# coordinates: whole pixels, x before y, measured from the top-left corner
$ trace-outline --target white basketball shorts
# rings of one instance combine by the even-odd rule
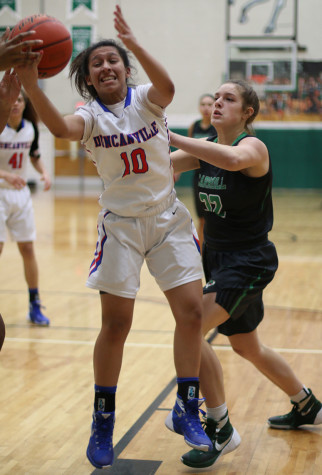
[[[20,190],[4,188],[0,188],[0,242],[5,242],[7,235],[6,228],[7,228],[13,241],[20,242],[25,242],[34,241],[36,238],[36,233],[32,201],[29,187],[27,186]]]
[[[156,280],[162,292],[190,282],[204,278],[197,233],[189,212],[183,204],[176,198],[168,198],[167,202],[157,207],[158,214],[141,217],[121,217],[106,210],[100,212],[98,220],[98,240],[94,258],[91,265],[88,279],[86,284],[88,287],[126,298],[135,298],[140,286],[140,274],[144,259],[151,274]]]

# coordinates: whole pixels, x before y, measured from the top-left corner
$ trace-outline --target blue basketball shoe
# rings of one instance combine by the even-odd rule
[[[108,412],[94,411],[93,416],[93,420],[91,430],[91,435],[87,450],[87,456],[92,465],[97,468],[102,469],[111,466],[114,460],[114,453],[112,439],[115,420],[115,412]]]
[[[204,399],[193,398],[184,403],[181,397],[177,395],[176,403],[172,410],[168,415],[165,421],[166,427],[172,431],[183,436],[186,443],[193,448],[206,452],[213,449],[213,445],[210,439],[204,431],[199,416],[199,407],[204,401]]]
[[[47,326],[50,324],[50,320],[42,313],[41,308],[43,308],[39,300],[35,300],[35,301],[29,303],[29,313],[27,317],[27,320],[36,325]]]

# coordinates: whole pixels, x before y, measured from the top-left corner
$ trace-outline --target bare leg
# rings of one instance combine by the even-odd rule
[[[202,334],[202,281],[198,280],[175,288],[167,291],[165,293],[176,321],[176,325],[174,337],[174,359],[177,375],[179,377],[198,377],[199,375]]]
[[[38,267],[34,250],[33,242],[18,242],[17,245],[23,260],[25,278],[27,283],[28,287],[32,289],[38,288]]]
[[[189,382],[189,389],[185,386],[183,381],[178,381],[178,394],[174,408],[168,415],[165,421],[165,425],[172,431],[184,436],[184,439],[189,446],[199,450],[207,452],[213,448],[213,444],[208,436],[204,431],[199,416],[199,391],[194,391],[200,387],[196,380],[192,383],[192,378],[199,378],[201,354],[202,334],[202,284],[201,280],[197,280],[165,292],[171,307],[176,323],[174,339],[174,361],[178,380],[185,377]],[[189,394],[193,384],[194,390],[192,395]]]
[[[236,353],[253,363],[256,368],[271,381],[289,396],[297,394],[303,387],[303,385],[295,375],[293,371],[284,358],[272,349],[262,344],[259,338],[257,330],[252,332],[243,334],[237,334],[229,337],[232,347]]]
[[[200,373],[200,386],[202,394],[206,399],[206,406],[213,408],[222,405],[225,401],[224,381],[222,367],[216,354],[207,341],[204,340],[202,344],[202,351]]]
[[[124,345],[128,334],[130,330],[132,322],[134,306],[134,299],[129,299],[107,294],[101,294],[102,316],[102,326],[96,341],[94,351],[94,371],[95,383],[100,386],[109,387],[117,385],[122,363]]]
[[[200,386],[202,394],[206,399],[206,406],[213,408],[222,405],[225,401],[224,381],[222,367],[216,354],[205,339],[202,344],[200,375]],[[229,318],[229,314],[219,305],[215,302],[216,294],[213,293],[203,295],[203,332],[205,335],[209,331],[225,321]]]

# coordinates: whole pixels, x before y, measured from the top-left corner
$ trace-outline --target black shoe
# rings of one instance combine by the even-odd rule
[[[213,466],[220,456],[233,451],[239,446],[241,439],[236,429],[231,424],[228,417],[228,411],[222,419],[227,417],[227,421],[221,429],[218,428],[218,423],[211,418],[207,418],[205,423],[205,432],[209,437],[213,444],[213,448],[211,451],[205,452],[198,450],[192,450],[184,454],[181,458],[182,463],[190,467],[197,468],[204,468]]]
[[[271,417],[268,420],[268,424],[271,428],[288,430],[295,429],[303,425],[310,424],[316,425],[322,423],[322,403],[318,400],[315,397],[310,389],[308,389],[309,395],[305,398],[299,403],[292,401],[293,407],[292,411],[284,415]],[[299,408],[300,404],[307,399],[307,401],[302,409]]]

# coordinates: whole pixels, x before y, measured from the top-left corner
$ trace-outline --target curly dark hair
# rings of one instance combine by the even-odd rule
[[[125,68],[132,68],[129,52],[113,39],[106,39],[93,44],[76,56],[70,66],[69,77],[72,81],[73,75],[74,77],[76,89],[84,100],[96,99],[98,95],[95,89],[92,85],[88,85],[86,81],[86,77],[89,76],[89,58],[92,52],[98,48],[106,46],[112,46],[117,50],[124,64]],[[129,77],[127,81],[129,83]]]

